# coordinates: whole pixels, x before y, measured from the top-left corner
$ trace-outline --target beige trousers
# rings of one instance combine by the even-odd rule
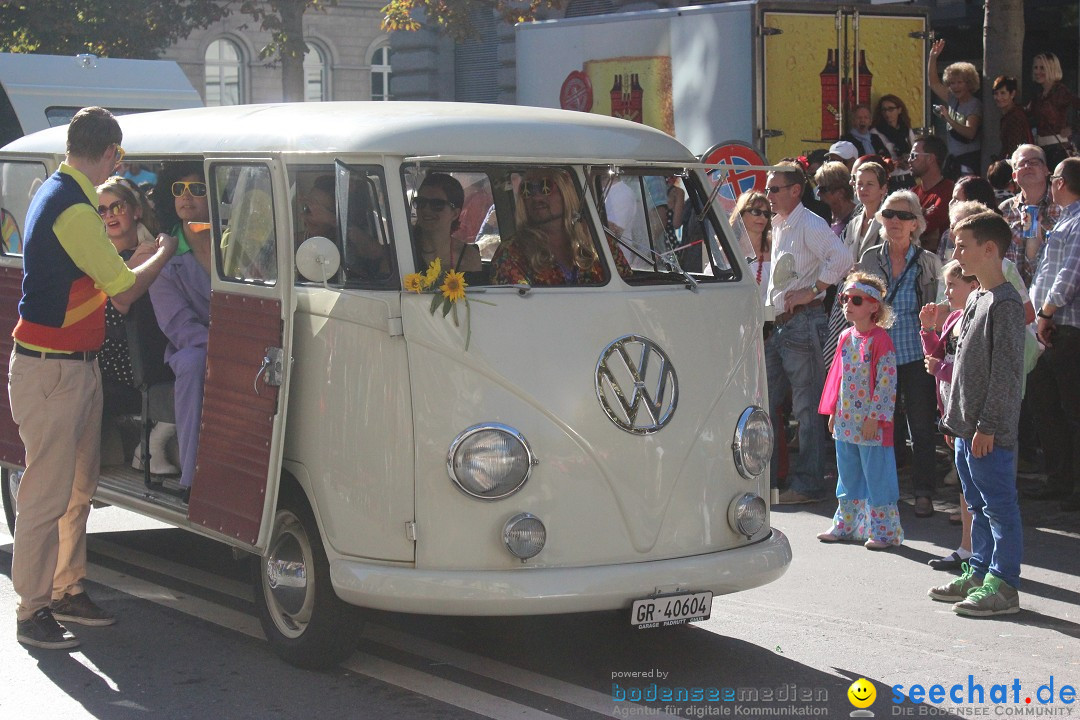
[[[66,593],[79,594],[86,569],[86,524],[100,469],[100,440],[102,405],[101,377],[97,361],[39,359],[12,352],[9,369],[9,396],[12,413],[26,451],[26,468],[18,488],[12,569],[12,582],[19,599],[17,615],[20,622]]]

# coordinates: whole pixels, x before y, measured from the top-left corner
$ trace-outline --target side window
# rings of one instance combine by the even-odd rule
[[[217,258],[220,278],[227,280],[273,285],[277,280],[276,233],[269,168],[263,165],[230,165],[213,165],[210,192],[216,212],[215,219],[218,225],[214,234],[220,241]]]
[[[294,199],[294,248],[308,238],[318,236],[325,237],[337,244],[341,257],[341,269],[329,282],[338,286],[372,289],[396,290],[400,287],[391,240],[392,236],[384,178],[379,166],[355,166],[339,162],[332,165],[313,165],[289,166],[290,184]],[[307,282],[298,275],[298,282]]]
[[[699,185],[696,176],[675,169],[643,171],[608,168],[591,168],[590,187],[602,219],[604,231],[633,270],[629,283],[647,283],[682,282],[686,273],[700,281],[730,279],[737,264],[732,261],[722,226],[716,221],[715,193]]]
[[[24,236],[26,213],[33,196],[47,176],[44,164],[33,162],[0,162],[0,235],[2,235],[2,252],[6,255],[21,255]]]

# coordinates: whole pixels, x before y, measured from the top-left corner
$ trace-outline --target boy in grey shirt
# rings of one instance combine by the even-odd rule
[[[943,429],[955,438],[955,461],[965,500],[972,514],[972,555],[960,578],[928,591],[932,599],[955,602],[954,611],[960,615],[987,616],[1019,612],[1018,591],[1022,546],[1022,529],[1015,482],[1015,450],[1023,374],[1024,334],[1024,309],[1020,296],[1002,274],[1002,259],[1011,242],[1011,231],[1006,221],[994,212],[985,212],[965,218],[953,228],[956,238],[954,256],[965,274],[977,276],[981,288],[969,296],[961,323],[948,404],[942,422]]]

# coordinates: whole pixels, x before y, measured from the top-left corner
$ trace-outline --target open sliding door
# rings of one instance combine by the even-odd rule
[[[291,357],[293,264],[287,220],[288,197],[280,159],[208,159],[206,166],[214,249],[211,277],[211,309],[203,408],[196,471],[189,507],[189,519],[239,545],[261,550],[267,542],[279,479],[287,403],[288,373]]]

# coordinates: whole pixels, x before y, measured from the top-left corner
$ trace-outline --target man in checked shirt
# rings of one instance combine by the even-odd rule
[[[827,333],[827,319],[823,304],[826,288],[841,281],[852,265],[851,253],[825,221],[804,208],[801,199],[806,179],[800,167],[793,163],[780,163],[782,169],[768,174],[766,191],[774,213],[772,236],[772,264],[768,292],[769,302],[775,310],[775,328],[766,341],[765,352],[769,391],[770,414],[775,417],[789,389],[792,395],[792,411],[799,423],[799,451],[789,466],[788,487],[780,496],[780,504],[812,503],[824,499],[826,491],[824,479],[825,452],[833,450],[827,442],[824,425],[816,410],[822,391],[826,372],[820,346]],[[778,487],[779,446],[774,444],[771,472],[772,487]]]
[[[1061,162],[1050,177],[1054,202],[1062,208],[1061,217],[1047,236],[1040,251],[1031,296],[1037,315],[1037,335],[1046,348],[1029,376],[1028,391],[1031,396],[1047,467],[1048,479],[1045,487],[1031,494],[1038,499],[1062,499],[1062,511],[1080,511],[1080,483],[1077,478],[1080,473],[1080,158],[1067,158]]]

